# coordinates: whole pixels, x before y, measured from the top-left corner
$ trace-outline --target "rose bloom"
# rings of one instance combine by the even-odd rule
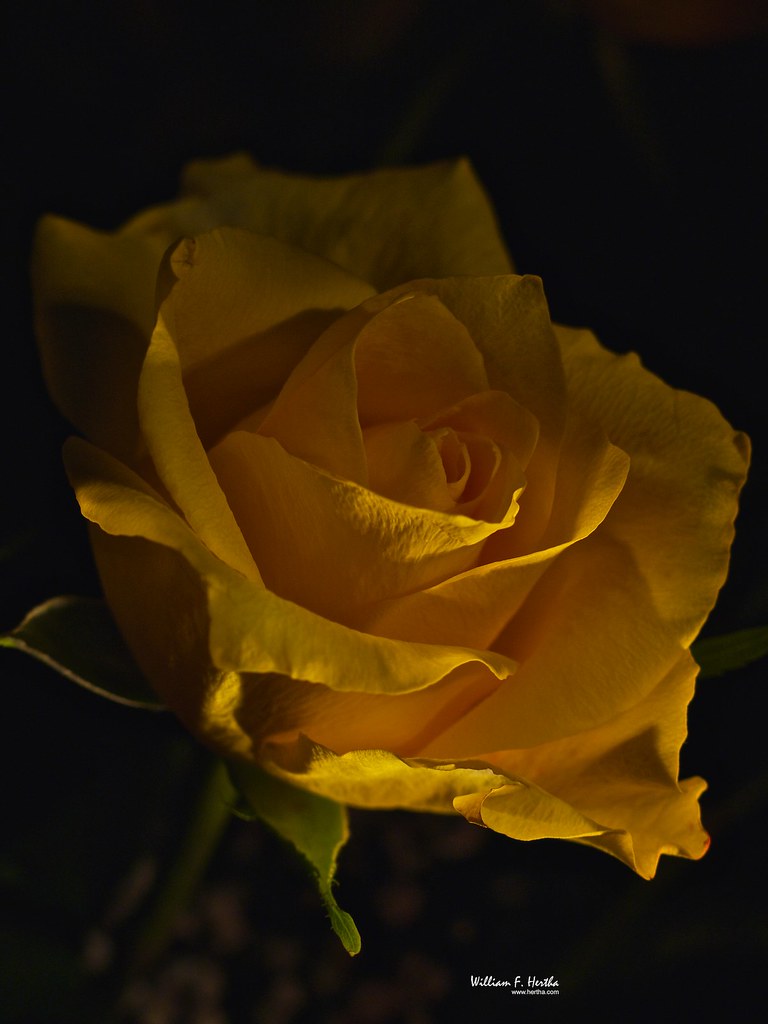
[[[596,845],[650,878],[662,853],[698,858],[708,846],[696,802],[706,784],[699,778],[678,781],[678,761],[697,669],[689,650],[724,581],[749,444],[706,399],[669,388],[632,356],[609,353],[588,331],[552,325],[539,279],[514,275],[486,198],[466,161],[322,180],[262,171],[244,156],[189,165],[182,200],[144,212],[115,233],[102,233],[50,216],[38,228],[34,265],[38,331],[46,377],[57,405],[83,435],[65,447],[66,466],[86,518],[107,602],[148,681],[193,734],[227,759],[253,762],[298,786],[351,806],[453,812],[516,839],[563,838]]]

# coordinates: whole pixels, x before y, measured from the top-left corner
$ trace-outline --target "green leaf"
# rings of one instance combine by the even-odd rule
[[[333,930],[351,955],[356,955],[361,949],[360,935],[350,915],[339,908],[332,893],[338,853],[349,836],[346,809],[343,805],[288,784],[253,765],[233,762],[229,767],[233,782],[243,799],[243,803],[235,808],[235,813],[247,818],[259,817],[282,838],[291,843],[308,863],[316,877],[319,892],[328,913]]]
[[[94,598],[65,596],[54,598],[33,609],[16,628],[0,637],[0,645],[23,651],[42,661],[65,676],[92,691],[121,704],[154,710],[162,710],[162,705],[149,687],[121,636],[107,607],[102,601]]]
[[[692,653],[701,669],[701,678],[709,678],[719,676],[757,660],[768,654],[768,626],[740,630],[729,634],[698,640],[692,645]]]

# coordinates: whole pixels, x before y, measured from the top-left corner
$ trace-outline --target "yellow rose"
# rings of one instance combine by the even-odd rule
[[[243,157],[190,166],[185,200],[146,212],[112,235],[48,217],[39,228],[35,265],[39,336],[49,387],[62,410],[89,440],[70,439],[65,460],[92,538],[107,600],[136,659],[163,700],[197,737],[227,758],[245,760],[312,792],[355,806],[454,812],[517,839],[565,838],[597,845],[650,878],[662,852],[698,858],[707,849],[697,804],[703,780],[678,781],[678,760],[697,669],[689,650],[723,583],[749,445],[707,400],[669,388],[631,356],[610,354],[586,331],[552,325],[538,279],[514,276],[482,192],[465,162],[320,181],[259,170]]]

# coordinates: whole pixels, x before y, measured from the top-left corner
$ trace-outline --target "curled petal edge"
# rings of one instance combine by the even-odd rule
[[[373,809],[407,809],[437,813],[459,812],[470,822],[522,841],[550,838],[565,839],[594,846],[617,857],[644,878],[653,878],[661,854],[669,854],[697,859],[707,851],[708,838],[699,826],[696,838],[687,848],[660,839],[652,852],[643,853],[628,830],[607,826],[580,812],[577,808],[521,776],[503,775],[483,761],[453,761],[402,758],[383,750],[355,750],[339,756],[302,735],[296,745],[282,749],[276,744],[266,746],[267,769],[287,781],[311,791],[354,806]],[[666,796],[683,802],[699,821],[695,801],[707,784],[695,777],[673,787]]]
[[[240,672],[275,673],[344,691],[403,693],[431,686],[457,667],[472,661],[486,665],[500,680],[514,673],[517,663],[503,655],[466,648],[410,643],[367,635],[321,617],[268,591],[260,582],[246,578],[216,557],[181,519],[142,479],[115,459],[81,439],[70,438],[65,447],[65,463],[84,516],[110,535],[140,537],[180,552],[206,586],[210,622],[209,649],[212,662],[219,669]]]

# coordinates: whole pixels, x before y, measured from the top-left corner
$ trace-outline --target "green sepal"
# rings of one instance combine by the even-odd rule
[[[330,919],[331,926],[347,951],[354,956],[361,950],[361,938],[351,916],[339,907],[332,893],[338,854],[349,835],[346,807],[331,800],[296,787],[271,775],[254,765],[238,762],[229,764],[230,775],[241,800],[233,809],[235,813],[248,819],[259,818],[300,853],[315,875],[320,895]]]
[[[164,707],[148,685],[121,636],[105,603],[99,599],[73,596],[61,596],[49,600],[30,611],[19,625],[6,634],[0,635],[0,645],[20,650],[40,660],[63,675],[95,693],[124,705],[159,711]]]
[[[709,678],[718,676],[742,667],[763,657],[768,653],[768,626],[745,629],[728,634],[698,640],[692,646],[691,651],[700,668],[700,678]]]

